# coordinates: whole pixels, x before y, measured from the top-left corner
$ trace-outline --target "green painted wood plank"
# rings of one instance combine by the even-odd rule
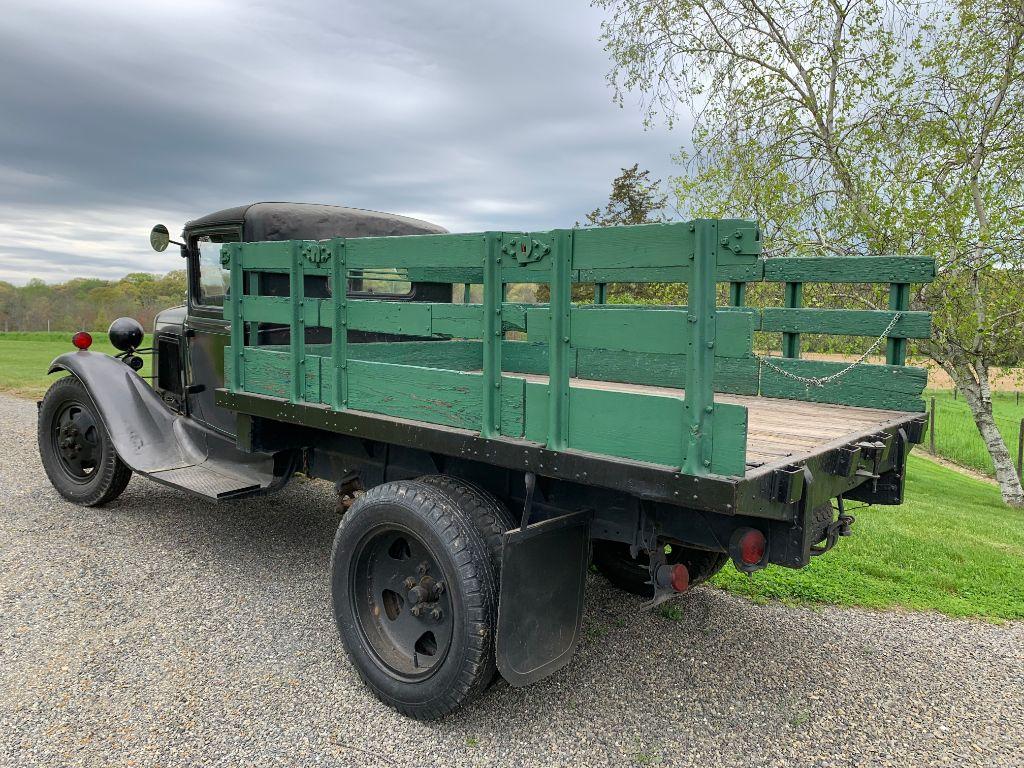
[[[933,281],[935,274],[935,264],[932,258],[915,256],[879,257],[784,257],[769,259],[764,262],[764,280],[771,282],[823,282],[846,283],[889,283],[893,282],[926,283]]]
[[[435,303],[429,305],[431,309],[431,335],[443,335],[462,338],[479,339],[483,331],[483,320],[484,316],[483,307],[477,304]]]
[[[645,308],[613,309],[595,307],[574,307],[572,317],[572,344],[578,348],[603,349],[672,354],[681,354],[688,351],[690,323],[688,310],[653,310]],[[745,312],[715,312],[718,330],[713,351],[714,356],[729,357],[747,357],[752,353],[754,322],[753,313]]]
[[[347,239],[349,269],[374,267],[393,268],[407,268],[428,265],[434,268],[451,268],[482,267],[482,246],[484,235],[480,233],[463,234],[439,234]]]
[[[372,362],[384,362],[416,366],[435,367],[452,370],[480,370],[482,366],[482,349],[481,342],[477,340],[460,340],[456,341],[425,341],[348,343],[348,358]]]
[[[348,407],[348,331],[347,290],[339,290],[335,296],[331,306],[333,311],[321,320],[333,329],[330,349],[332,381],[332,394],[329,401],[335,410],[340,410]],[[329,246],[331,254],[330,264],[332,286],[348,286],[348,271],[346,262],[345,239],[334,239]]]
[[[762,365],[760,377],[760,392],[761,396],[905,411],[924,411],[924,402],[920,396],[927,382],[927,370],[914,367],[863,364],[854,368],[842,378],[822,387],[806,386]],[[795,360],[773,357],[771,362],[786,371],[804,377],[824,377],[842,370],[847,364],[827,361]]]
[[[483,412],[483,374],[349,359],[349,407],[355,410],[461,428],[478,432]],[[502,435],[521,436],[523,428],[523,380],[512,377],[503,377],[501,411]]]
[[[432,304],[418,302],[351,299],[348,303],[348,319],[349,329],[420,336],[430,336],[432,328]],[[321,313],[333,306],[333,302],[325,302]]]
[[[478,324],[477,332],[482,334],[483,365],[481,434],[486,437],[492,437],[500,433],[501,424],[500,391],[502,384],[502,309],[503,291],[500,279],[501,239],[498,233],[488,232],[484,240],[484,271],[482,319],[482,329]]]
[[[304,271],[308,274],[329,274],[329,268],[326,260],[320,254],[323,244],[318,241],[306,240],[287,240],[239,243],[240,264],[244,270],[290,272],[292,248],[297,248],[303,256],[305,263]]]
[[[567,444],[569,425],[569,395],[571,371],[570,365],[571,345],[571,279],[570,272],[574,249],[574,232],[570,230],[559,230],[555,236],[552,254],[548,342],[549,348],[549,382],[547,446],[553,450],[563,450]]]
[[[678,267],[689,263],[695,248],[695,222],[676,222],[674,223],[585,229],[575,230],[576,243],[572,268],[590,277],[589,270],[626,268],[630,270],[666,267]],[[712,263],[717,265],[738,264],[754,264],[761,251],[761,244],[755,223],[742,220],[723,220],[714,222],[721,240],[712,245],[715,249]]]
[[[291,298],[290,304],[292,311],[290,321],[290,332],[289,337],[293,384],[291,396],[292,402],[301,402],[306,399],[306,390],[303,384],[307,364],[312,365],[311,361],[307,361],[305,351],[306,305],[304,301],[304,274],[305,252],[299,241],[292,241],[291,269],[289,273],[289,290]],[[318,392],[315,401],[320,402]]]
[[[589,349],[580,349],[577,354],[577,374],[580,378],[678,388],[685,388],[687,369],[686,355],[674,355]],[[759,383],[759,363],[755,357],[716,357],[714,368],[714,388],[716,392],[757,395]]]
[[[891,332],[887,340],[886,363],[892,365],[905,365],[907,344],[905,334]],[[894,283],[890,285],[889,306],[890,310],[906,313],[909,309],[910,295],[910,285],[906,283]],[[929,334],[930,336],[930,321],[929,323]]]
[[[681,398],[575,387],[571,387],[570,394],[568,447],[572,449],[670,466],[678,468],[682,464],[680,426],[684,420],[685,403]],[[710,471],[716,474],[742,476],[745,471],[745,455],[747,412],[745,407],[731,404],[715,404],[716,424],[720,424],[721,434],[716,433]],[[544,415],[547,409],[548,386],[532,382],[526,384],[526,439],[543,443],[546,439]]]
[[[252,393],[291,399],[294,390],[292,386],[293,372],[290,353],[266,350],[261,348],[246,347],[243,352],[244,380],[244,391]],[[303,399],[309,402],[321,403],[321,357],[307,354],[304,375],[305,380]],[[225,366],[227,370],[233,370],[234,363],[230,355],[226,355]]]
[[[688,349],[688,312],[686,308],[640,307],[625,305],[574,306],[571,311],[571,342],[576,348],[601,349],[668,354],[684,354]],[[713,351],[716,357],[747,357],[752,353],[753,333],[759,317],[757,311],[752,309],[721,308],[715,313],[719,334]],[[549,323],[549,309],[544,306],[527,308],[527,331],[535,337],[543,338]]]
[[[748,416],[747,408],[736,404],[722,403],[715,403],[713,407],[714,411],[711,459],[711,470],[712,474],[741,477],[746,474],[746,459]]]
[[[247,322],[260,322],[290,324],[293,315],[292,306],[292,299],[288,297],[249,296],[243,296],[239,302],[242,308],[242,312]],[[321,301],[316,299],[301,300],[303,307],[305,323],[310,326],[320,325]]]
[[[573,270],[573,282],[592,283],[630,283],[687,282],[690,272],[689,264],[665,267],[645,268],[639,267],[601,268]],[[474,267],[461,269],[453,268],[411,267],[407,270],[410,281],[415,282],[440,282],[456,284],[468,283],[476,285],[483,283],[483,268]],[[751,263],[719,264],[716,270],[716,281],[721,282],[741,281],[746,282],[757,282],[763,279],[763,262],[759,260]],[[536,268],[528,269],[512,264],[503,269],[502,278],[505,283],[547,283],[550,278],[549,271]]]
[[[684,418],[679,423],[684,448],[682,470],[691,475],[703,474],[709,471],[711,466],[714,425],[714,395],[713,391],[714,363],[718,336],[719,314],[716,310],[716,289],[714,269],[719,247],[718,221],[701,220],[694,223],[694,268],[688,286],[688,304],[689,322],[684,337],[687,341],[687,354],[686,397]],[[742,313],[730,312],[722,315],[721,319],[750,320]]]
[[[894,312],[886,311],[822,309],[765,308],[762,312],[761,330],[776,332],[795,332],[876,337],[883,333],[893,318]],[[908,312],[903,313],[890,335],[903,338],[929,338],[931,330],[931,315],[927,312]]]

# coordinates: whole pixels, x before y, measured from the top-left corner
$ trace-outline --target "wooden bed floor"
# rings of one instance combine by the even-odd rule
[[[748,471],[767,465],[785,464],[804,456],[818,452],[830,443],[849,442],[860,436],[878,432],[884,427],[921,414],[754,396],[725,394],[715,392],[715,402],[743,405],[748,409],[748,432],[746,460]],[[684,399],[684,390],[664,387],[572,378],[571,387],[652,394]],[[502,375],[522,378],[532,382],[548,383],[548,376],[504,371]]]

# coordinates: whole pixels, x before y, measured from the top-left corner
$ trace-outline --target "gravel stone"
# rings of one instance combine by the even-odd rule
[[[477,703],[437,723],[419,723],[397,716],[363,688],[340,648],[328,602],[328,561],[337,518],[331,485],[299,479],[275,497],[214,505],[136,477],[120,499],[103,509],[78,508],[59,499],[44,476],[35,447],[35,404],[0,395],[0,675],[0,765],[35,766],[488,766],[947,766],[1024,766],[1024,624],[992,625],[929,614],[759,605],[705,586],[680,599],[678,622],[640,609],[640,600],[611,589],[600,577],[589,577],[583,640],[569,668],[531,687],[515,690],[500,680]]]

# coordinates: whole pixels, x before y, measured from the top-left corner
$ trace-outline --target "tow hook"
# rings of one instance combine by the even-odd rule
[[[838,538],[852,535],[851,527],[855,521],[855,516],[845,513],[843,500],[841,495],[838,499],[839,513],[836,520],[828,525],[825,532],[824,544],[810,547],[810,555],[815,556],[824,554],[832,549],[837,542]]]

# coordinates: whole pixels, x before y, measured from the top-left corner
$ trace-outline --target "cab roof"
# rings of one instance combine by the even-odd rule
[[[405,216],[362,209],[320,204],[276,202],[259,202],[221,210],[187,222],[184,229],[188,235],[195,230],[221,226],[242,226],[244,242],[302,239],[318,240],[339,237],[353,238],[357,237],[409,235],[443,233],[448,231],[435,224]]]

